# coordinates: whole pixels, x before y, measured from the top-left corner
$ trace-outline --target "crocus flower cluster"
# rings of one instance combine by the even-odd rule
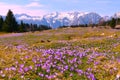
[[[106,55],[108,54],[104,53],[97,52],[91,49],[84,49],[80,47],[74,47],[68,46],[70,47],[65,47],[58,49],[42,49],[35,47],[37,48],[32,49],[28,47],[28,48],[22,45],[20,45],[16,47],[17,52],[20,53],[25,53],[23,54],[18,54],[22,56],[17,57],[19,58],[14,58],[15,62],[12,63],[11,66],[1,68],[0,73],[1,78],[12,79],[46,79],[44,80],[65,79],[69,78],[72,79],[76,79],[75,77],[83,79],[93,80],[97,80],[96,75],[93,73],[96,73],[97,69],[96,71],[98,65],[101,65],[101,61],[102,63],[103,59],[107,59],[111,57]],[[110,70],[112,71],[114,70]],[[111,73],[113,72],[109,72]]]

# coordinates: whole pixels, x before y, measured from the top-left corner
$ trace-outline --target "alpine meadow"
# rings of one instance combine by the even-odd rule
[[[60,0],[53,0],[49,1],[45,0],[44,1],[38,0],[29,0],[23,1],[19,0],[13,1],[5,0],[1,0],[0,3],[1,6],[0,11],[0,80],[120,80],[120,15],[118,3],[120,3],[120,1],[116,2],[112,0],[111,1],[107,0],[93,0],[94,2],[90,0],[79,1],[79,0],[74,1]],[[118,7],[112,7],[116,5]]]

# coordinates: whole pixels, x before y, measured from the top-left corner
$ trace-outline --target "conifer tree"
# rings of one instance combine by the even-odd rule
[[[114,29],[116,25],[116,21],[113,17],[112,20],[110,22],[110,27]]]
[[[7,14],[6,18],[4,22],[3,26],[2,30],[3,28],[3,31],[8,32],[16,32],[18,30],[18,26],[16,20],[12,11],[10,9]]]
[[[4,21],[1,15],[0,18],[0,31],[2,31],[3,23]]]
[[[25,32],[25,25],[22,20],[19,27],[19,32]]]

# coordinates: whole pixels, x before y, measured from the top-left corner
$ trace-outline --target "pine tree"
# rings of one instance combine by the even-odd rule
[[[112,20],[110,22],[110,27],[114,29],[116,25],[116,21],[113,17]]]
[[[2,31],[3,23],[4,21],[1,15],[0,18],[0,31]]]
[[[19,27],[19,32],[25,32],[26,31],[25,29],[25,25],[22,20],[21,23]]]
[[[16,20],[12,11],[10,10],[9,10],[6,17],[5,21],[3,25],[3,29],[2,27],[3,31],[8,32],[16,32],[18,30],[18,26]]]

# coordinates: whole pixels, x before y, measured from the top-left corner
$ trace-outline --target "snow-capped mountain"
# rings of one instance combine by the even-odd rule
[[[118,18],[120,18],[120,12],[116,12],[118,13],[115,13],[113,17]]]
[[[91,24],[89,23],[94,24],[100,23],[98,22],[100,21],[102,17],[98,14],[93,12],[90,13],[86,12],[65,12],[57,13],[59,12],[55,12],[53,13],[47,14],[42,17],[36,16],[30,16],[26,14],[22,14],[18,15],[20,14],[15,15],[16,19],[20,22],[22,19],[25,23],[29,23],[40,24],[50,26],[54,28],[61,26],[64,26],[62,25],[67,26],[74,25],[87,24]]]

